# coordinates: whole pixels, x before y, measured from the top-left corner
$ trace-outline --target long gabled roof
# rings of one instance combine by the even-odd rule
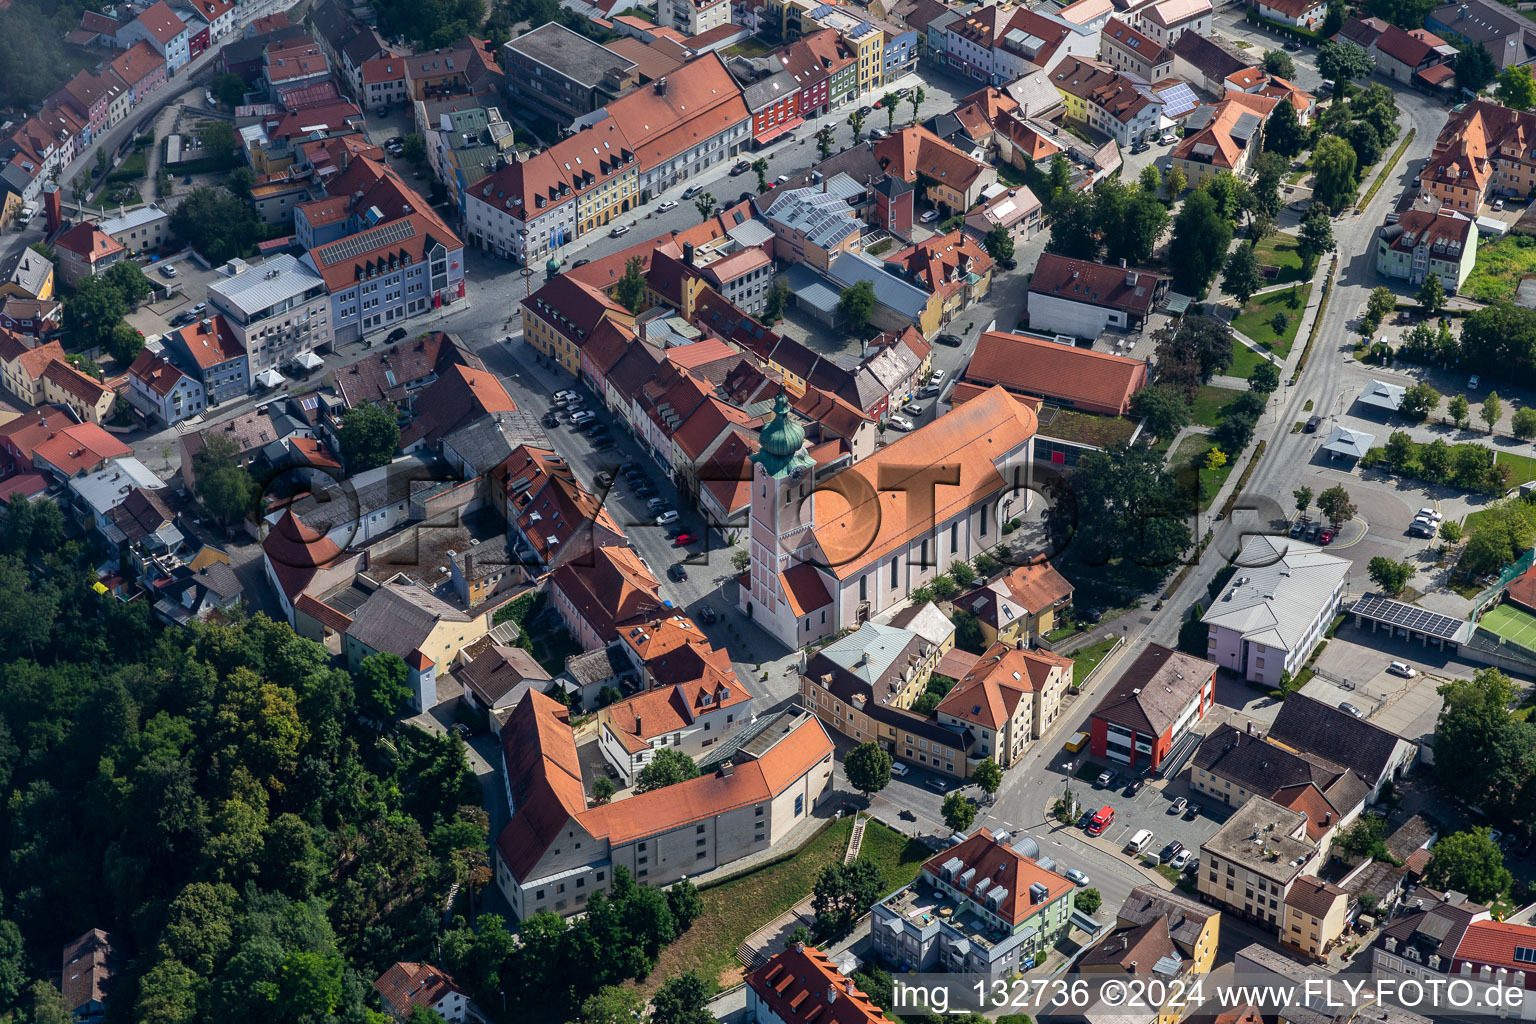
[[[1318,546],[1266,536],[1251,535],[1245,543],[1238,565],[1254,567],[1239,569],[1201,619],[1208,625],[1223,627],[1241,634],[1244,640],[1289,652],[1305,642],[1317,617],[1347,576],[1351,565],[1348,560],[1324,553]]]
[[[1300,693],[1294,693],[1287,697],[1269,732],[1269,738],[1297,750],[1316,754],[1343,765],[1358,773],[1365,782],[1373,786],[1387,774],[1399,744],[1405,741],[1368,721]]]
[[[1093,712],[1093,717],[1130,728],[1143,735],[1159,738],[1173,726],[1180,713],[1212,679],[1218,666],[1206,660],[1156,644],[1149,644],[1112,685]]]
[[[1147,381],[1147,365],[1145,361],[1001,331],[987,331],[978,339],[973,356],[965,371],[965,380],[982,387],[997,385],[1020,394],[1123,411]],[[1119,292],[1074,292],[1069,284],[1066,298],[1098,305],[1123,304],[1113,297]],[[1057,272],[1050,253],[1043,255],[1036,276],[1046,273],[1039,294],[1056,295],[1049,290]],[[1143,310],[1150,309],[1155,279],[1146,280]],[[1091,281],[1101,265],[1067,261],[1089,271]],[[1125,281],[1125,271],[1102,267],[1106,271],[1114,270],[1117,281]],[[1037,291],[1032,281],[1031,292]]]

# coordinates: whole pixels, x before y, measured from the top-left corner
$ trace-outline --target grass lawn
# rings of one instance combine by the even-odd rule
[[[1233,327],[1255,342],[1266,345],[1282,360],[1287,356],[1295,339],[1302,315],[1305,311],[1311,288],[1310,282],[1252,298],[1238,317],[1233,322]],[[1287,315],[1286,327],[1280,334],[1275,333],[1270,322],[1278,311]],[[1291,295],[1294,290],[1296,298],[1295,307],[1291,307]]]
[[[773,49],[750,37],[725,49],[726,56],[742,56],[751,58],[762,57],[772,53]]]
[[[1250,378],[1254,370],[1265,359],[1252,349],[1240,341],[1234,340],[1234,359],[1224,375],[1245,379]]]
[[[1275,284],[1282,284],[1302,279],[1303,262],[1297,250],[1297,240],[1294,236],[1283,234],[1271,234],[1262,240],[1255,248],[1255,254],[1260,266],[1274,266],[1280,269],[1278,277],[1266,283]]]
[[[1495,457],[1495,462],[1509,465],[1514,473],[1511,479],[1512,486],[1518,486],[1536,478],[1536,458],[1502,451],[1497,451]]]
[[[1464,536],[1469,537],[1476,532],[1485,519],[1495,514],[1495,508],[1492,507],[1469,513],[1465,518],[1463,525]]]
[[[1213,428],[1219,425],[1225,407],[1243,392],[1238,390],[1210,385],[1199,387],[1191,408],[1191,423]],[[1251,353],[1244,346],[1239,346]]]
[[[1520,278],[1527,273],[1536,272],[1536,239],[1511,234],[1485,243],[1479,241],[1473,270],[1459,293],[1481,302],[1495,302],[1512,298]]]
[[[1056,407],[1042,408],[1038,430],[1041,435],[1071,442],[1084,443],[1106,448],[1129,441],[1135,430],[1135,422],[1127,418],[1107,416]]]
[[[1168,464],[1178,478],[1181,495],[1187,495],[1192,482],[1197,479],[1199,484],[1198,506],[1201,511],[1207,509],[1233,469],[1236,459],[1231,459],[1219,469],[1212,471],[1204,467],[1204,455],[1213,445],[1212,438],[1204,435],[1191,435],[1182,441],[1169,460]]]
[[[1110,638],[1083,648],[1073,654],[1074,672],[1074,685],[1080,685],[1087,676],[1103,659],[1115,645],[1116,639]]]
[[[911,882],[919,872],[923,861],[933,854],[924,844],[871,820],[866,826],[858,860],[872,861],[879,867],[886,881],[886,891],[892,891]]]

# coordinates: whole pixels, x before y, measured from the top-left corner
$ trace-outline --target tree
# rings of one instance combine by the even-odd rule
[[[835,138],[835,133],[831,125],[824,125],[816,132],[815,137],[821,159],[825,160],[830,157]]]
[[[1209,472],[1215,473],[1227,464],[1228,458],[1219,446],[1213,446],[1207,450],[1204,460],[1204,468]]]
[[[63,327],[73,343],[70,347],[84,349],[107,346],[111,342],[113,332],[128,310],[120,291],[103,277],[84,277],[77,286],[75,294],[64,306]]]
[[[1249,389],[1254,392],[1265,395],[1271,394],[1279,388],[1280,376],[1278,367],[1270,362],[1265,361],[1259,363],[1254,369],[1249,379]]]
[[[20,1000],[21,1006],[27,1010],[20,1019],[30,1024],[75,1024],[76,1018],[73,1011],[58,988],[43,980],[36,980],[26,991],[26,995]]]
[[[1331,214],[1336,214],[1355,197],[1357,186],[1357,160],[1355,152],[1348,142],[1336,135],[1327,135],[1320,140],[1312,156],[1311,165],[1314,172],[1314,197],[1327,208]]]
[[[1343,852],[1358,857],[1379,857],[1383,859],[1389,855],[1385,842],[1387,836],[1386,819],[1379,814],[1365,813],[1360,815],[1352,825],[1339,834],[1338,845]]]
[[[1253,165],[1255,176],[1250,188],[1253,213],[1264,217],[1261,231],[1253,230],[1260,223],[1256,217],[1250,224],[1250,238],[1258,241],[1273,228],[1273,217],[1278,216],[1282,205],[1280,187],[1289,165],[1287,160],[1276,153],[1267,151],[1259,154],[1255,159]]]
[[[1283,311],[1277,311],[1270,319],[1269,324],[1272,331],[1277,335],[1283,334],[1289,322],[1289,316]]]
[[[122,260],[112,266],[100,276],[111,287],[116,290],[126,307],[133,309],[153,294],[154,286],[142,272],[138,264],[129,260]]]
[[[845,756],[844,770],[850,784],[867,798],[871,795],[884,789],[890,783],[892,756],[873,741],[858,745]]]
[[[1054,213],[1055,207],[1066,196],[1075,194],[1071,170],[1071,166],[1063,154],[1058,153],[1053,156],[1048,172],[1045,190],[1047,194],[1042,200],[1046,207]]]
[[[987,253],[999,264],[1011,263],[1014,257],[1015,243],[1009,230],[1003,224],[996,224],[989,231],[983,240]]]
[[[1455,395],[1447,402],[1447,412],[1456,426],[1464,428],[1469,423],[1470,405],[1465,395]]]
[[[1100,245],[1096,220],[1095,202],[1092,196],[1068,190],[1062,193],[1052,207],[1052,227],[1045,251],[1071,258],[1093,260],[1098,258]]]
[[[990,795],[995,794],[1003,780],[1003,774],[1001,768],[989,757],[983,760],[972,770],[971,779],[985,792]]]
[[[823,938],[838,938],[847,934],[855,922],[884,894],[885,880],[879,867],[872,860],[860,859],[850,864],[833,864],[824,868],[818,876],[812,891],[812,908],[816,918],[816,930]]]
[[[751,169],[755,173],[758,184],[758,193],[762,194],[767,192],[769,187],[767,179],[767,173],[769,169],[769,164],[766,158],[759,158],[751,163]]]
[[[1096,888],[1086,888],[1079,891],[1076,895],[1074,901],[1075,908],[1090,916],[1098,911],[1102,904],[1102,895]]]
[[[218,521],[226,526],[243,518],[249,510],[256,493],[256,486],[249,473],[238,461],[239,451],[234,441],[223,436],[215,435],[205,439],[204,449],[194,456],[195,474],[195,490],[205,510]]]
[[[688,930],[703,912],[703,899],[696,885],[689,879],[683,878],[667,889],[667,903],[679,934]]]
[[[854,334],[861,334],[867,329],[876,304],[876,299],[872,283],[866,280],[860,281],[842,290],[840,294],[837,309],[838,316],[845,329]]]
[[[888,92],[882,97],[881,104],[888,117],[888,131],[894,130],[894,121],[901,98],[896,92]]]
[[[1510,108],[1520,110],[1529,110],[1536,105],[1536,83],[1528,66],[1517,64],[1511,64],[1498,74],[1496,92],[1499,103]]]
[[[859,110],[855,109],[848,115],[847,122],[852,129],[853,137],[853,142],[855,146],[859,145],[863,140],[864,116]]]
[[[1174,166],[1164,174],[1164,185],[1167,197],[1170,202],[1174,201],[1185,189],[1187,182],[1185,174],[1178,166]]]
[[[711,192],[706,192],[695,198],[694,204],[699,216],[701,223],[709,220],[713,217],[717,207],[717,201]]]
[[[1268,74],[1287,79],[1295,79],[1295,65],[1289,54],[1282,50],[1266,50],[1262,57],[1262,64],[1264,71]]]
[[[1246,209],[1248,196],[1243,182],[1229,171],[1221,171],[1205,181],[1201,186],[1212,198],[1220,215],[1235,225]]]
[[[1244,306],[1255,292],[1262,286],[1263,281],[1254,252],[1254,243],[1250,240],[1244,240],[1229,256],[1226,263],[1223,278],[1223,288],[1236,298],[1240,307]]]
[[[1429,274],[1423,286],[1416,295],[1416,300],[1426,315],[1435,316],[1445,305],[1446,297],[1443,284],[1438,274]]]
[[[1335,101],[1347,92],[1348,82],[1365,77],[1371,74],[1374,64],[1367,52],[1356,44],[1347,40],[1330,41],[1322,42],[1318,49],[1317,68],[1322,78],[1331,83]]]
[[[225,185],[234,195],[244,201],[249,202],[252,197],[252,191],[257,182],[255,173],[249,166],[237,166],[228,173],[225,179]]]
[[[1503,865],[1503,854],[1487,828],[1475,828],[1440,838],[1431,849],[1431,857],[1425,876],[1428,883],[1439,888],[1464,892],[1475,901],[1486,904],[1510,890],[1513,883],[1512,875]]]
[[[1407,419],[1413,422],[1422,422],[1432,414],[1441,400],[1441,395],[1429,382],[1422,381],[1407,387],[1398,411]],[[1533,433],[1536,433],[1536,422],[1533,422]]]
[[[348,474],[353,475],[387,465],[392,461],[399,445],[400,431],[393,405],[368,402],[352,407],[345,412],[337,436],[342,460]]]
[[[1446,520],[1440,525],[1439,532],[1440,539],[1448,545],[1454,545],[1462,539],[1463,531],[1461,524],[1453,520]]]
[[[676,749],[664,748],[658,750],[636,776],[635,793],[643,793],[669,786],[698,777],[700,773],[696,764],[690,757]]]
[[[1408,563],[1398,561],[1382,556],[1374,556],[1368,564],[1368,575],[1388,596],[1395,596],[1401,593],[1415,573],[1415,567]]]
[[[1496,391],[1490,391],[1481,406],[1480,417],[1488,427],[1488,432],[1492,434],[1497,423],[1503,414],[1503,405]]]
[[[220,264],[250,251],[263,232],[251,207],[231,193],[221,188],[199,187],[184,195],[171,215],[170,224],[172,232],[199,252],[209,263]]]
[[[210,83],[210,90],[218,103],[223,106],[233,108],[239,105],[243,102],[247,87],[245,82],[240,76],[230,73],[217,75]]]
[[[118,360],[124,362],[132,362],[145,345],[145,340],[142,333],[125,321],[119,321],[113,328],[105,343],[108,353]]]
[[[1355,175],[1357,179],[1363,176],[1366,169],[1374,164],[1382,155],[1385,145],[1380,133],[1373,125],[1363,120],[1353,120],[1336,129],[1336,135],[1349,144],[1356,157]]]
[[[1198,189],[1185,202],[1175,222],[1170,251],[1170,261],[1174,268],[1176,287],[1182,292],[1198,297],[1204,296],[1211,279],[1223,263],[1233,232],[1232,222],[1218,211],[1216,204],[1208,192]]]
[[[20,994],[26,979],[27,963],[21,930],[13,921],[0,919],[0,1007],[12,1007]]]
[[[230,123],[222,120],[212,120],[207,122],[200,133],[200,138],[207,155],[212,158],[226,159],[234,155],[241,146],[241,139]]]
[[[1293,497],[1298,514],[1305,514],[1312,504],[1314,493],[1310,487],[1303,486],[1293,491]]]
[[[782,318],[787,300],[792,293],[787,282],[784,278],[777,278],[768,291],[762,321],[770,327]]]
[[[976,816],[976,806],[959,791],[951,791],[943,801],[942,810],[945,823],[953,831],[964,831],[970,827]]]
[[[632,313],[641,313],[645,303],[646,280],[644,263],[640,257],[632,257],[626,262],[624,275],[615,288],[615,298]]]
[[[1453,61],[1456,83],[1474,94],[1480,93],[1499,73],[1493,58],[1483,43],[1479,42],[1461,49]]]
[[[1317,498],[1317,506],[1336,531],[1345,522],[1352,520],[1358,510],[1351,502],[1347,491],[1339,484],[1321,491]]]
[[[355,674],[354,685],[362,710],[370,716],[384,722],[390,722],[408,708],[414,695],[408,681],[409,669],[403,659],[393,653],[378,653],[362,659]]]
[[[1159,438],[1170,437],[1189,423],[1191,415],[1190,409],[1182,394],[1173,387],[1159,384],[1139,391],[1132,399],[1132,412],[1141,419],[1151,435]]]
[[[1162,176],[1155,164],[1148,164],[1143,168],[1138,177],[1138,186],[1143,194],[1156,197],[1162,188]]]
[[[426,162],[427,154],[424,140],[418,133],[412,132],[405,136],[402,143],[402,155],[404,159],[415,165],[420,166]]]
[[[1101,560],[1123,556],[1142,566],[1170,568],[1189,545],[1191,539],[1185,500],[1180,496],[1177,481],[1159,454],[1139,446],[1114,446],[1102,451],[1083,452],[1074,468],[1058,480],[1046,484],[1052,499],[1047,505],[1045,520],[1055,544],[1073,543],[1078,557],[1088,564],[1102,564]],[[957,641],[960,626],[956,612]]]
[[[1331,250],[1335,245],[1331,228],[1332,221],[1326,210],[1320,205],[1314,205],[1304,219],[1299,233],[1297,247],[1298,253],[1303,259],[1303,275],[1310,277],[1315,269],[1318,261],[1322,254]]]
[[[644,1019],[645,1000],[633,989],[615,985],[609,985],[602,988],[582,1002],[580,1010],[580,1024],[633,1024]]]
[[[912,108],[912,123],[916,124],[921,104],[926,98],[926,94],[924,88],[920,86],[914,88],[909,95],[908,100]]]
[[[1362,333],[1374,332],[1388,313],[1395,309],[1396,301],[1396,296],[1390,289],[1384,286],[1378,286],[1369,293],[1364,319],[1369,328]]]
[[[1529,440],[1536,436],[1536,407],[1524,406],[1515,411],[1511,420],[1511,431],[1514,436],[1522,440]]]
[[[1215,375],[1226,371],[1232,360],[1234,339],[1230,326],[1216,318],[1199,315],[1188,315],[1158,331],[1154,338],[1161,382],[1179,389],[1192,401],[1199,385],[1207,383]]]
[[[708,1008],[711,989],[708,982],[693,971],[669,978],[652,998],[651,1024],[715,1024],[715,1018]]]

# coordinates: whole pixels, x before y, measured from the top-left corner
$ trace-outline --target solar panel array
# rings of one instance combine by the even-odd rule
[[[1181,83],[1175,86],[1159,91],[1158,96],[1164,104],[1164,115],[1168,117],[1178,117],[1188,111],[1194,110],[1199,104],[1197,96],[1189,85]]]
[[[1454,639],[1458,631],[1464,624],[1463,620],[1430,611],[1401,602],[1373,595],[1369,595],[1356,601],[1351,610],[1355,613],[1380,622],[1447,640]]]
[[[325,263],[329,264],[357,257],[383,246],[401,242],[415,234],[415,227],[410,219],[404,218],[377,228],[362,232],[334,243],[323,246],[319,250]]]

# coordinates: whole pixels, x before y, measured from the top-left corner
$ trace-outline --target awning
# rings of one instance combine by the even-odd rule
[[[1071,925],[1096,935],[1104,926],[1093,918],[1081,911],[1074,910],[1069,919]]]
[[[285,380],[284,376],[275,369],[269,369],[257,375],[256,382],[263,387],[274,388],[282,385]]]
[[[323,365],[323,360],[312,352],[306,352],[299,356],[297,361],[303,368],[311,370],[319,368]]]
[[[1170,313],[1177,314],[1184,314],[1193,300],[1190,296],[1185,295],[1170,290],[1166,296],[1163,308]]]
[[[757,135],[756,140],[759,145],[764,145],[804,123],[803,117],[795,119],[772,127]]]

